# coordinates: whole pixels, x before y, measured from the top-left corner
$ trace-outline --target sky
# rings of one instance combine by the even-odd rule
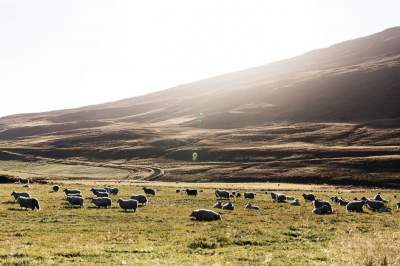
[[[205,78],[244,69],[295,56],[310,50],[329,46],[335,43],[375,33],[394,26],[400,26],[400,0],[377,1],[373,0],[234,0],[171,0],[147,1],[131,0],[122,1],[114,0],[0,0],[0,117],[12,114],[45,111],[77,107],[106,102],[137,96]]]

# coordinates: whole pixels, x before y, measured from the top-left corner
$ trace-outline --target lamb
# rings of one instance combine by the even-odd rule
[[[30,198],[30,197],[29,193],[25,192],[18,192],[14,191],[11,193],[11,197],[12,195],[16,201],[19,197],[23,197]]]
[[[323,215],[330,214],[332,213],[332,209],[327,206],[329,205],[323,205],[317,208],[314,208],[313,211],[314,214]]]
[[[315,195],[311,194],[304,194],[302,195],[304,199],[304,200],[309,201],[314,201],[316,199]]]
[[[198,195],[198,191],[195,189],[186,189],[186,192],[188,196],[197,196]]]
[[[59,186],[58,185],[54,185],[52,188],[53,193],[54,192],[58,192],[59,190]]]
[[[212,221],[221,220],[221,215],[211,210],[203,209],[197,209],[199,210],[194,210],[190,215],[191,218],[192,216],[192,220],[194,219],[198,221]]]
[[[213,207],[215,208],[222,209],[223,204],[221,203],[223,202],[218,201]]]
[[[290,205],[296,206],[300,206],[300,202],[299,199],[294,199],[294,200],[290,202]]]
[[[92,203],[97,207],[99,208],[102,207],[106,208],[111,207],[112,203],[111,199],[106,197],[96,197],[92,199]]]
[[[131,199],[138,201],[139,204],[143,205],[147,205],[148,200],[146,196],[144,195],[132,195],[134,196],[130,196],[130,200]]]
[[[112,195],[117,195],[119,193],[119,189],[117,188],[112,187],[108,187],[104,189],[106,190],[106,192]]]
[[[365,202],[363,201],[350,201],[346,206],[346,210],[349,212],[363,212],[363,207],[365,204]]]
[[[231,194],[227,191],[223,190],[216,190],[215,193],[216,197],[219,198],[229,199],[230,195]]]
[[[245,209],[255,210],[259,210],[260,208],[257,206],[253,205],[250,203],[249,203],[245,205]]]
[[[63,190],[66,195],[73,194],[81,194],[81,191],[77,189],[65,189]]]
[[[255,193],[251,192],[244,192],[244,198],[247,199],[254,199],[255,197]]]
[[[84,199],[82,197],[72,196],[67,196],[66,199],[68,202],[72,207],[74,206],[78,206],[82,208],[84,204]]]
[[[37,209],[39,210],[40,209],[39,202],[36,198],[34,198],[19,196],[21,197],[18,197],[17,201],[19,204],[21,208],[23,208],[28,209],[28,208],[32,210]]]
[[[234,206],[233,203],[229,202],[228,202],[224,204],[223,203],[222,208],[224,210],[234,210]]]
[[[143,187],[143,191],[146,193],[144,194],[151,195],[155,196],[156,194],[155,190],[150,188]]]
[[[135,213],[139,203],[137,200],[131,199],[125,200],[121,199],[117,199],[119,200],[117,201],[120,207],[125,211],[129,210],[133,210]]]

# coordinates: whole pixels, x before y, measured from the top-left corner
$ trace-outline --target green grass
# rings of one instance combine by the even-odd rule
[[[322,265],[381,265],[386,258],[388,263],[395,264],[400,261],[398,250],[400,246],[400,212],[384,213],[380,214],[368,212],[361,214],[346,213],[343,207],[335,206],[334,214],[327,216],[316,216],[311,213],[311,204],[302,202],[302,206],[297,207],[287,204],[273,203],[268,195],[258,190],[254,203],[261,207],[262,211],[247,211],[242,208],[247,201],[240,199],[235,199],[236,211],[222,211],[222,221],[212,222],[199,222],[191,221],[188,216],[193,209],[202,208],[211,208],[215,201],[212,189],[207,189],[196,198],[175,192],[175,188],[160,187],[156,197],[151,197],[148,206],[141,208],[135,213],[124,213],[116,205],[114,200],[112,209],[101,209],[91,208],[88,199],[83,209],[71,209],[64,205],[62,192],[50,193],[51,186],[33,184],[28,191],[40,200],[42,210],[38,211],[21,211],[8,195],[14,190],[23,190],[19,184],[0,185],[0,265],[70,265],[74,263],[88,265],[147,265],[151,264],[184,265]],[[120,185],[121,196],[126,197],[131,194],[142,193],[141,188],[131,185]],[[350,198],[363,195],[372,196],[372,192],[348,192],[341,195]],[[90,196],[89,186],[75,184],[68,186],[82,189],[86,197]],[[336,192],[318,192],[318,196],[326,198]],[[393,192],[388,191],[383,193],[394,204]],[[302,192],[293,190],[290,194],[300,198]]]
[[[27,177],[50,177],[51,179],[64,178],[87,178],[91,179],[114,178],[121,178],[127,176],[130,172],[126,170],[106,167],[102,167],[79,165],[73,165],[40,161],[30,161],[8,160],[0,160],[0,175],[5,175]]]

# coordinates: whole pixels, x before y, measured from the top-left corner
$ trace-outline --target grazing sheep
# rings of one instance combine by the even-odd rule
[[[107,193],[111,194],[112,195],[117,195],[119,193],[119,189],[114,187],[106,187],[105,189]]]
[[[21,208],[23,208],[28,209],[28,208],[32,210],[37,209],[39,210],[40,209],[39,202],[36,198],[34,198],[19,196],[21,197],[18,197],[17,201],[19,204]]]
[[[129,210],[133,210],[135,213],[139,203],[137,200],[131,199],[125,200],[121,199],[117,199],[119,200],[117,201],[120,207],[125,211]]]
[[[198,190],[196,189],[186,189],[186,192],[188,196],[197,196],[198,194]]]
[[[331,213],[332,211],[332,207],[330,203],[326,201],[322,200],[319,200],[317,199],[313,201],[313,205],[315,209],[317,209],[323,206],[327,206],[327,207],[330,211]]]
[[[323,205],[317,208],[314,208],[313,211],[314,214],[323,215],[330,214],[332,213],[332,209],[327,205]]]
[[[12,195],[16,201],[19,197],[23,197],[30,198],[30,197],[29,193],[25,192],[18,192],[14,191],[11,193],[11,197]]]
[[[78,197],[83,198],[82,194],[69,194],[67,195],[65,196],[68,197],[70,196],[73,197]]]
[[[299,199],[294,199],[294,200],[290,202],[290,205],[296,206],[300,206],[300,202]]]
[[[223,203],[222,208],[224,210],[234,210],[234,206],[233,203],[229,202],[228,202],[224,204]]]
[[[148,195],[152,195],[155,196],[156,194],[155,190],[150,188],[143,187],[143,189],[144,193]]]
[[[227,191],[223,190],[216,190],[215,193],[216,197],[219,198],[229,199],[230,195],[231,194]]]
[[[84,199],[82,197],[74,196],[67,196],[66,199],[68,202],[72,207],[74,206],[78,206],[82,208],[84,204]]]
[[[350,201],[346,206],[346,210],[349,212],[363,212],[363,207],[365,204],[365,202],[363,201]]]
[[[338,197],[338,202],[337,203],[341,206],[347,206],[347,204],[351,201],[349,201],[345,199],[340,197],[339,199]]]
[[[302,195],[304,199],[304,200],[309,201],[314,201],[316,199],[315,195],[311,194],[302,194]]]
[[[212,221],[221,220],[221,215],[211,210],[201,209],[198,210],[194,210],[190,215],[191,218],[192,216],[192,220],[194,219],[198,221]]]
[[[81,194],[81,191],[77,189],[65,189],[63,190],[66,195],[73,194]]]
[[[293,201],[296,199],[292,196],[286,196],[285,200],[286,198],[286,201]]]
[[[222,209],[223,204],[221,203],[223,202],[218,201],[213,207],[215,208]]]
[[[386,207],[384,202],[375,200],[371,200],[368,199],[364,200],[365,203],[368,208],[374,211],[379,211],[377,210],[384,209]]]
[[[54,192],[58,192],[60,188],[58,185],[54,185],[52,188],[53,193]]]
[[[96,192],[95,195],[96,196],[100,198],[100,197],[104,197],[108,198],[109,197],[109,193],[105,192]]]
[[[132,195],[134,196],[130,196],[130,200],[131,199],[138,201],[139,204],[143,205],[147,205],[148,200],[146,196],[144,195]]]
[[[389,202],[388,201],[382,198],[381,193],[380,191],[373,199],[376,201],[380,201],[385,203]]]
[[[257,206],[253,205],[250,203],[249,203],[245,205],[245,209],[257,210],[261,209]]]
[[[106,197],[96,197],[92,199],[92,203],[97,207],[99,208],[102,207],[106,208],[111,207],[112,203],[111,199]]]
[[[273,192],[271,192],[271,196],[272,200],[276,201],[275,200],[277,199],[278,194]]]
[[[95,195],[97,195],[99,193],[107,193],[107,190],[104,188],[92,188],[90,191]]]
[[[244,198],[247,199],[254,199],[255,197],[255,193],[251,192],[244,192]]]

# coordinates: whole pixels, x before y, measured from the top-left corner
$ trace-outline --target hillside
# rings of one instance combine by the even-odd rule
[[[373,35],[341,43],[293,58],[259,67],[195,82],[139,97],[93,106],[35,114],[24,114],[0,118],[0,149],[61,159],[74,158],[96,161],[111,161],[121,163],[138,162],[157,165],[167,170],[163,180],[215,181],[249,181],[272,180],[308,183],[313,182],[388,184],[399,184],[400,155],[400,26]],[[191,162],[193,151],[199,153],[198,162]]]

